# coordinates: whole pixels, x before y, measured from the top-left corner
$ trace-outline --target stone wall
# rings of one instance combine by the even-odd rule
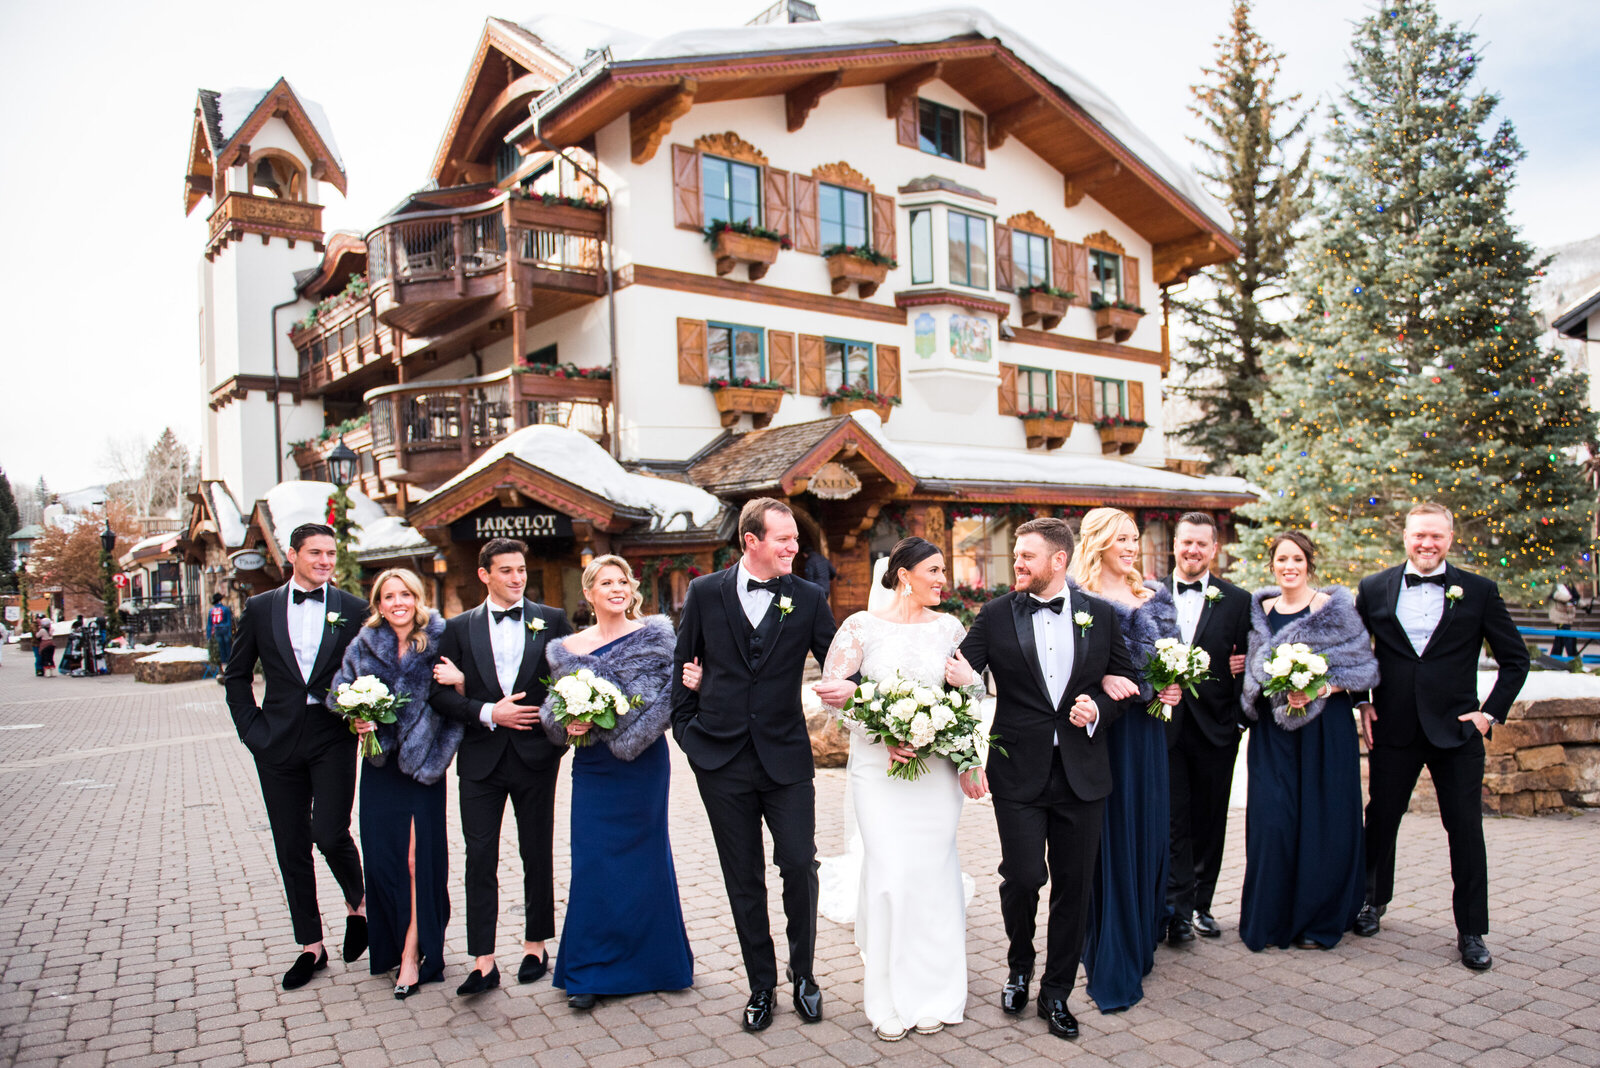
[[[1600,698],[1564,698],[1516,702],[1505,725],[1496,727],[1486,742],[1484,812],[1511,815],[1529,815],[1573,806],[1600,807]]]
[[[143,683],[164,684],[191,681],[203,678],[207,664],[202,661],[189,660],[167,661],[146,659],[136,660],[134,667],[135,680]]]

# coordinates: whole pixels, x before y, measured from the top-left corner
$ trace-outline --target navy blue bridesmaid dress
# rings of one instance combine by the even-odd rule
[[[410,876],[407,859],[411,830],[415,828],[416,849],[415,862],[418,946],[421,957],[420,983],[442,982],[444,966],[444,933],[450,914],[446,828],[446,781],[424,784],[401,771],[392,757],[383,766],[361,761],[359,828],[363,853],[369,936],[370,974],[381,975],[399,966],[410,919]]]

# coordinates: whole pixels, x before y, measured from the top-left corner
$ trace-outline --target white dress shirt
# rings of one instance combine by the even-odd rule
[[[1445,606],[1445,586],[1424,583],[1408,587],[1403,579],[1405,574],[1423,574],[1408,561],[1404,568],[1396,609],[1397,619],[1418,655],[1422,654],[1442,618]],[[1426,576],[1439,575],[1445,573],[1446,565],[1442,563]]]
[[[1199,580],[1200,587],[1199,591],[1191,590],[1179,593],[1177,586],[1181,580],[1174,571],[1172,590],[1176,607],[1176,613],[1181,639],[1184,644],[1192,644],[1205,603],[1205,594],[1209,588],[1209,573],[1203,573]]]
[[[737,565],[736,584],[736,592],[745,615],[753,627],[758,627],[768,611],[775,596],[772,591],[764,589],[750,590],[747,584],[755,578],[745,569],[742,561]]]
[[[1035,644],[1052,707],[1059,708],[1072,674],[1075,658],[1071,601],[1067,591],[1063,590],[1059,596],[1065,598],[1061,614],[1045,609],[1032,611],[1032,622]],[[1053,599],[1029,594],[1033,599],[1042,603]],[[1086,728],[1091,737],[1097,721]],[[1053,739],[1053,744],[1059,745],[1059,733]]]
[[[308,593],[312,591],[302,589],[297,582],[291,579],[286,621],[291,645],[303,680],[309,682],[317,658],[327,621],[326,617],[330,610],[327,604],[328,588],[325,584],[322,588],[324,600],[314,600],[308,597],[297,605],[293,592],[298,591]]]
[[[526,626],[532,610],[524,603],[519,602],[524,611],[521,621],[506,616],[496,623],[494,612],[507,610],[518,605],[499,605],[490,598],[486,598],[486,605],[488,626],[497,679],[504,697],[513,694],[526,643]],[[495,726],[492,719],[494,703],[485,702],[480,709],[479,721],[492,730]]]

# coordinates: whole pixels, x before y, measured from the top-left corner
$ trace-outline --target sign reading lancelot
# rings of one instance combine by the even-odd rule
[[[454,541],[486,540],[494,538],[513,538],[525,541],[572,536],[571,517],[542,508],[519,508],[515,509],[486,509],[451,523],[451,536]]]

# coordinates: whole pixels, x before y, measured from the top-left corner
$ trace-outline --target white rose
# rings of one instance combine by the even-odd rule
[[[1307,688],[1316,676],[1312,673],[1307,671],[1294,672],[1289,679],[1296,689],[1303,690]]]
[[[905,719],[914,715],[917,711],[918,706],[916,701],[909,697],[902,697],[891,706],[891,712],[894,716]]]
[[[1283,659],[1274,659],[1266,664],[1267,673],[1271,676],[1279,678],[1289,675],[1293,668],[1293,664]]]
[[[873,700],[869,706],[870,710],[874,712],[882,712],[884,708],[884,704],[882,700]]]
[[[1317,675],[1327,674],[1328,666],[1326,659],[1320,655],[1313,654],[1304,659],[1304,663],[1308,669]]]
[[[1173,648],[1181,644],[1177,639],[1171,638],[1160,638],[1155,643],[1155,648],[1159,650]]]
[[[354,708],[363,704],[364,700],[360,694],[347,687],[341,687],[336,699],[337,704],[345,708]]]
[[[932,706],[938,699],[937,695],[931,688],[919,687],[914,690],[913,696],[919,706],[928,707]]]
[[[1197,670],[1203,672],[1209,669],[1211,661],[1209,653],[1202,649],[1194,649],[1194,663]]]
[[[856,696],[857,700],[863,702],[868,702],[872,701],[877,691],[877,685],[872,682],[865,682],[858,687]]]
[[[1081,627],[1086,627],[1091,625],[1093,621],[1092,614],[1086,611],[1079,611],[1074,614],[1073,619],[1075,624]]]
[[[1302,643],[1294,643],[1291,648],[1295,653],[1303,655],[1310,654],[1312,651],[1308,644]]]

